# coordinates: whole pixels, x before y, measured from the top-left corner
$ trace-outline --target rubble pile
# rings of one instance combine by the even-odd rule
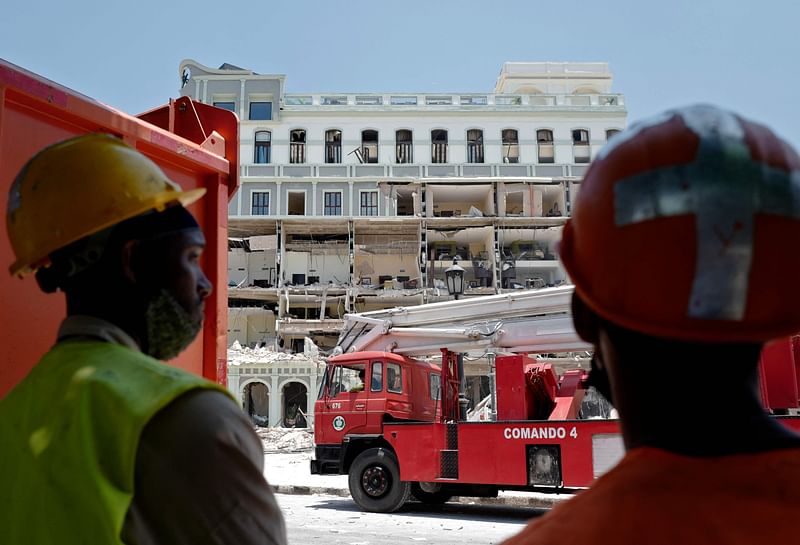
[[[275,362],[306,362],[310,359],[318,359],[318,348],[316,355],[312,349],[307,352],[294,354],[294,353],[277,352],[271,345],[255,348],[243,347],[238,341],[234,341],[227,351],[227,359],[229,365],[238,365],[254,363],[260,364],[262,363],[267,364]]]
[[[264,449],[264,453],[285,453],[310,451],[313,447],[313,432],[308,429],[286,428],[266,428],[256,427],[255,430],[262,442]]]

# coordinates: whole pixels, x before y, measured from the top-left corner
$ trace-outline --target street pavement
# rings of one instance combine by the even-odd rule
[[[323,495],[344,498],[357,510],[357,506],[351,501],[346,475],[332,475],[320,476],[311,474],[309,468],[312,451],[284,453],[269,453],[265,455],[265,464],[264,475],[277,494],[288,495]],[[450,502],[466,505],[479,505],[512,506],[545,509],[551,508],[558,503],[571,498],[572,494],[552,494],[521,492],[501,492],[497,498],[475,498],[471,497],[455,498]]]
[[[383,545],[403,543],[430,543],[438,545],[494,545],[519,532],[531,518],[541,515],[545,510],[497,505],[448,504],[443,506],[429,506],[411,501],[396,513],[386,514],[362,512],[352,500],[340,496],[324,495],[292,495],[278,494],[277,498],[286,519],[289,544],[294,545],[314,543],[358,545]]]

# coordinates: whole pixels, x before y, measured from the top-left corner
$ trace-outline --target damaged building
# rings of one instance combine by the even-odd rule
[[[246,347],[271,346],[277,351],[301,353],[307,337],[324,351],[335,346],[345,313],[442,301],[451,297],[445,287],[445,270],[455,262],[465,269],[466,297],[558,285],[569,280],[558,260],[557,244],[591,158],[628,123],[623,95],[612,92],[612,75],[606,63],[504,63],[491,93],[286,93],[286,76],[259,74],[227,64],[215,70],[189,59],[182,62],[183,95],[236,112],[240,120],[241,187],[229,206],[229,341]],[[479,361],[473,367],[473,390],[483,391]]]

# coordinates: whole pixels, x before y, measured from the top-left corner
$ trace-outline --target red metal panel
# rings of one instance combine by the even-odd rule
[[[440,460],[439,453],[445,446],[446,423],[430,423],[428,424],[385,424],[384,429],[384,437],[392,447],[397,455],[400,468],[401,481],[431,482],[437,480],[440,473]]]
[[[596,420],[592,421],[459,423],[459,482],[522,486],[528,485],[528,472],[526,454],[526,445],[559,445],[561,450],[561,464],[564,487],[588,487],[593,480],[592,435],[621,433],[617,421]]]
[[[220,382],[224,381],[226,320],[225,278],[227,249],[226,230],[227,200],[238,185],[238,171],[230,165],[237,164],[238,142],[225,148],[229,160],[208,151],[198,144],[116,110],[4,61],[0,59],[0,210],[6,210],[8,189],[21,166],[34,154],[48,145],[70,137],[90,132],[104,132],[119,136],[154,160],[167,174],[185,189],[206,187],[209,194],[190,209],[204,228],[208,242],[206,253],[206,271],[215,283],[216,291],[206,308],[206,323],[201,336],[174,363],[178,366]],[[56,329],[65,312],[63,295],[46,295],[40,292],[33,277],[20,280],[9,276],[7,271],[13,257],[3,220],[0,237],[0,352],[0,397],[19,382],[54,341]],[[231,112],[224,112],[229,116],[222,132],[230,132],[231,120],[235,126],[236,118]]]
[[[761,386],[762,396],[765,406],[772,409],[798,408],[798,372],[795,360],[795,353],[793,340],[789,338],[768,343],[763,349],[760,357]]]

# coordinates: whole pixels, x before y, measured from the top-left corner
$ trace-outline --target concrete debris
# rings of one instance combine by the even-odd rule
[[[238,366],[244,364],[261,364],[301,362],[322,362],[319,356],[319,351],[313,349],[310,345],[306,345],[308,349],[307,353],[301,354],[297,354],[278,352],[271,346],[267,346],[255,348],[243,347],[237,340],[227,349],[227,356],[228,364]]]
[[[265,453],[277,453],[282,452],[287,453],[309,451],[313,448],[313,432],[308,429],[284,428],[266,428],[256,427],[255,430],[262,442]]]
[[[467,214],[467,216],[472,217],[482,217],[484,216],[483,212],[474,206],[470,206],[470,208]]]

